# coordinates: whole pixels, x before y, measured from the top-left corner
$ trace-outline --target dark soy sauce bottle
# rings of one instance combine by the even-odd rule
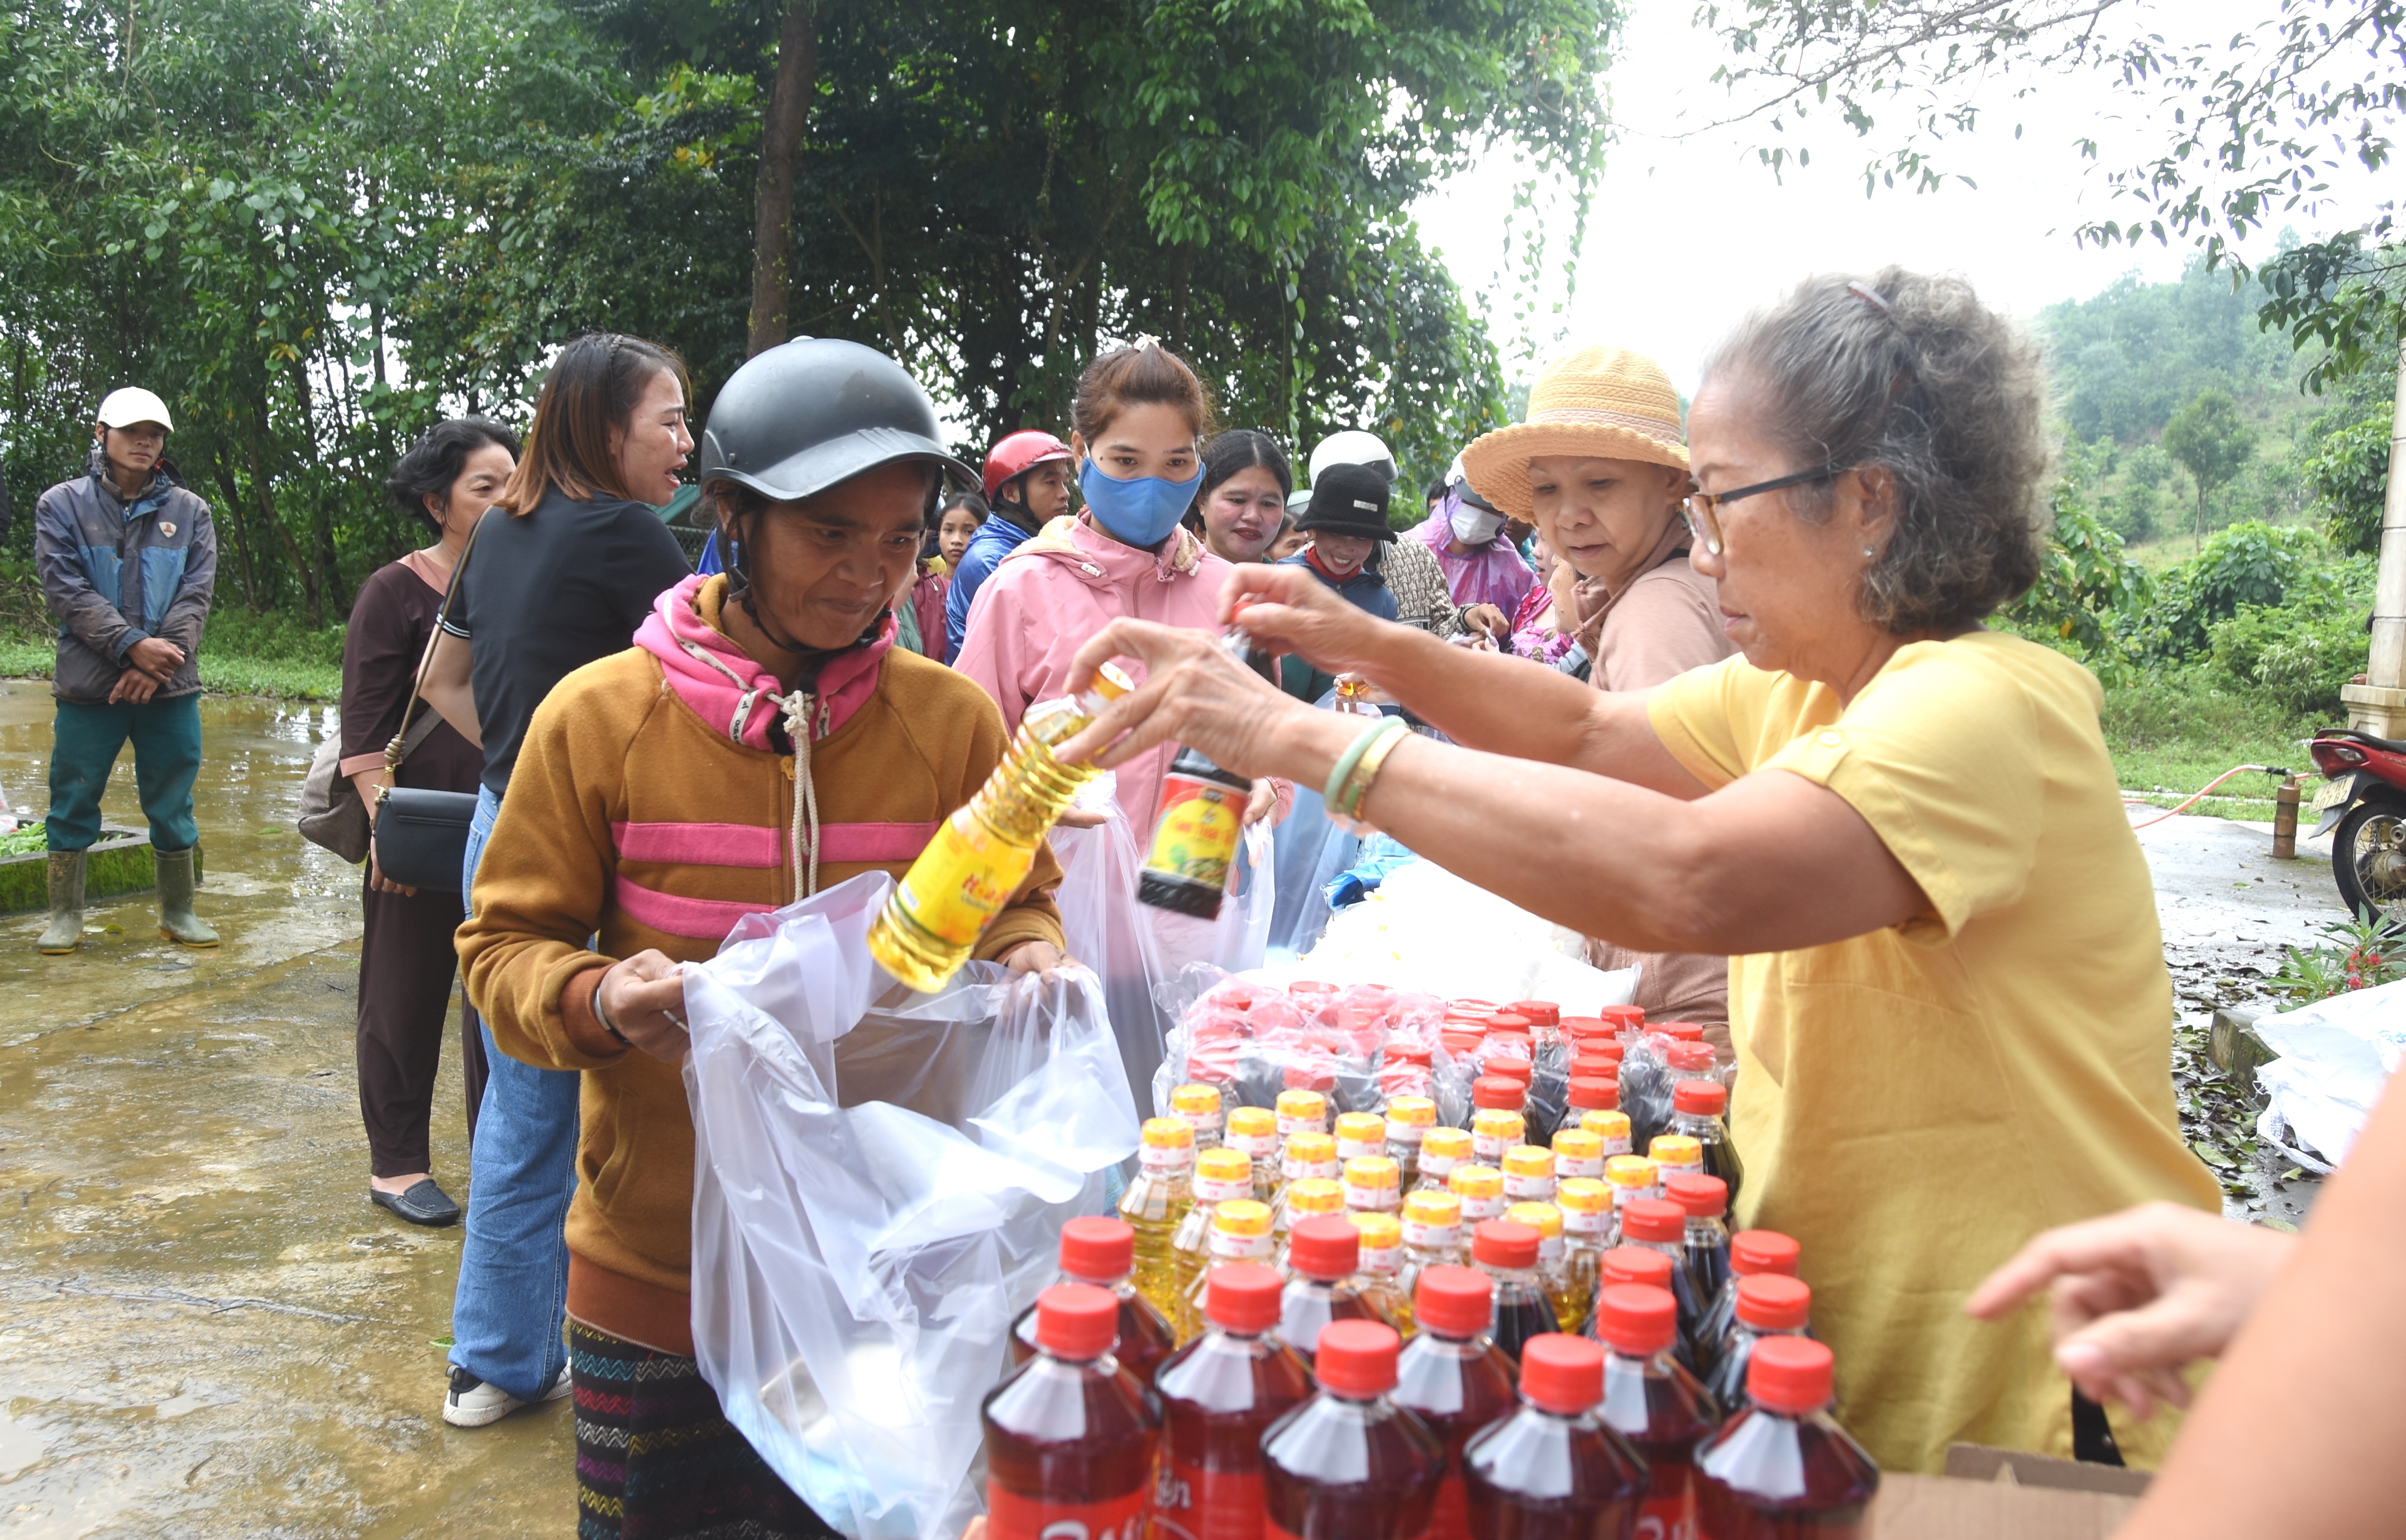
[[[1695,1456],[1701,1524],[1712,1540],[1860,1540],[1865,1510],[1877,1491],[1880,1476],[1870,1457],[1826,1413],[1832,1398],[1832,1354],[1826,1346],[1805,1338],[1772,1337],[1755,1347],[1746,1385],[1750,1404],[1699,1447]]]

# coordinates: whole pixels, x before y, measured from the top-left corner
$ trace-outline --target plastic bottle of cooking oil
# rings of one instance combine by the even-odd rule
[[[1457,1167],[1473,1161],[1472,1137],[1467,1130],[1440,1124],[1428,1127],[1421,1141],[1416,1191],[1449,1192],[1451,1174]]]
[[[1612,1188],[1598,1179],[1573,1177],[1559,1182],[1554,1202],[1563,1214],[1565,1248],[1565,1265],[1572,1293],[1592,1306],[1602,1285],[1602,1257],[1614,1220]],[[1564,1330],[1577,1332],[1583,1326],[1588,1311],[1582,1308],[1578,1321],[1565,1326]]]
[[[1182,1118],[1147,1119],[1141,1129],[1140,1170],[1123,1196],[1118,1212],[1136,1233],[1133,1281],[1138,1292],[1175,1324],[1184,1306],[1179,1292],[1180,1266],[1175,1236],[1193,1203],[1192,1177],[1195,1162],[1193,1129]]]
[[[1562,1330],[1575,1333],[1585,1320],[1592,1303],[1592,1294],[1580,1293],[1569,1266],[1564,1213],[1554,1203],[1531,1201],[1510,1204],[1505,1216],[1507,1220],[1537,1229],[1540,1236],[1538,1279]]]
[[[1250,1157],[1236,1150],[1217,1147],[1198,1151],[1195,1160],[1193,1182],[1194,1201],[1180,1224],[1173,1241],[1179,1263],[1178,1296],[1182,1313],[1170,1317],[1182,1345],[1202,1332],[1202,1277],[1211,1263],[1210,1247],[1214,1211],[1223,1203],[1240,1200],[1253,1202],[1253,1166]]]
[[[1280,1141],[1274,1114],[1268,1109],[1240,1105],[1227,1112],[1224,1140],[1228,1147],[1244,1151],[1253,1164],[1253,1198],[1267,1205],[1274,1200],[1281,1182],[1280,1168]]]
[[[1197,1152],[1219,1146],[1223,1141],[1222,1098],[1219,1090],[1212,1086],[1190,1083],[1178,1086],[1172,1091],[1172,1111],[1186,1121],[1195,1131]]]
[[[1043,837],[1096,770],[1091,765],[1062,765],[1051,751],[1085,728],[1106,704],[1135,687],[1125,674],[1107,663],[1083,693],[1030,705],[1009,752],[971,799],[943,824],[897,887],[867,938],[871,955],[904,985],[924,993],[939,989],[968,958],[988,925],[1026,880]],[[1139,1269],[1143,1264],[1143,1228],[1139,1225]]]
[[[1290,1206],[1295,1186],[1306,1180],[1326,1180],[1333,1189],[1340,1170],[1333,1137],[1323,1133],[1301,1131],[1287,1137],[1281,1163],[1282,1185],[1273,1208],[1275,1232],[1283,1236],[1291,1226]]]
[[[1290,1272],[1289,1256],[1293,1227],[1311,1218],[1346,1213],[1343,1186],[1337,1180],[1309,1177],[1290,1181],[1283,1195],[1283,1213],[1287,1222],[1279,1246],[1278,1264],[1282,1272]]]

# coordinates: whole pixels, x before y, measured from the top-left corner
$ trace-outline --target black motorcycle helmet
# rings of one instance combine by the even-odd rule
[[[715,400],[701,443],[700,481],[706,493],[713,480],[732,481],[774,502],[802,500],[877,467],[903,459],[931,462],[940,472],[927,502],[931,513],[946,481],[974,487],[978,474],[944,449],[933,403],[921,387],[893,360],[870,347],[836,338],[797,338],[755,356],[728,379]],[[729,528],[727,566],[731,590],[757,624],[760,619],[752,599],[751,543],[741,529]]]

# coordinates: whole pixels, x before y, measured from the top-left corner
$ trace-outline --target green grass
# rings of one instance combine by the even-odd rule
[[[2158,806],[2171,807],[2236,764],[2252,763],[2277,766],[2316,779],[2301,742],[2324,721],[2292,717],[2267,700],[2217,688],[2195,671],[2153,676],[2107,689],[2102,713],[2104,734],[2123,790],[2143,793],[2169,787],[2172,794],[2146,798]],[[2252,772],[2226,782],[2221,793],[2190,810],[2201,814],[2259,821],[2272,818],[2273,780]]]
[[[338,625],[312,630],[289,615],[272,614],[255,616],[239,610],[220,610],[212,615],[201,648],[199,669],[202,686],[209,692],[312,700],[334,700],[340,697],[343,628]],[[48,679],[53,675],[56,643],[50,632],[28,632],[21,628],[0,639],[0,676]]]

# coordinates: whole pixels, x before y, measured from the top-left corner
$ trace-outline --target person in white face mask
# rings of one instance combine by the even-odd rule
[[[1444,573],[1454,602],[1465,607],[1491,606],[1504,617],[1511,616],[1537,580],[1507,534],[1507,516],[1471,487],[1458,456],[1447,473],[1445,496],[1436,515],[1405,534],[1403,540],[1417,542],[1432,551]]]

